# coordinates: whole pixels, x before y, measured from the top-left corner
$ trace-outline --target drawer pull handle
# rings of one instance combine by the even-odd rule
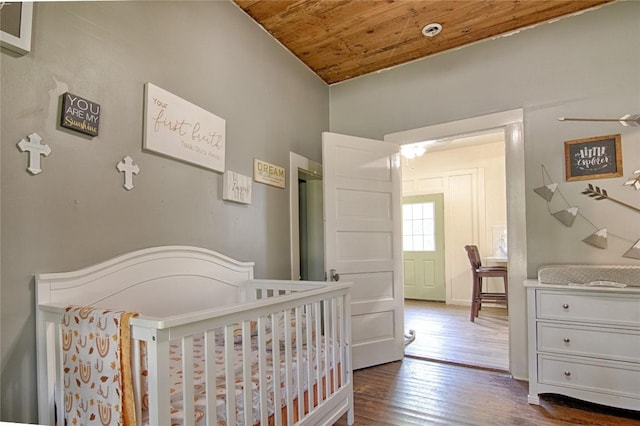
[[[564,371],[564,376],[569,377],[571,376],[571,372],[569,371]]]
[[[566,337],[562,340],[566,343],[570,343],[570,338]]]
[[[566,304],[566,303],[562,305],[563,309],[569,309],[569,304]]]

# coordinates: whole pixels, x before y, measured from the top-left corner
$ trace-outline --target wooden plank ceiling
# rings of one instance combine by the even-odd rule
[[[479,41],[484,40],[616,0],[459,0],[455,1],[439,0],[233,0],[236,4],[270,33],[327,83],[332,84]],[[440,34],[433,37],[424,37],[421,32],[423,27],[431,23],[440,23],[443,28]]]

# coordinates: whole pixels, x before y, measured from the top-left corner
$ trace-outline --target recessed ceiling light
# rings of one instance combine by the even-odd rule
[[[438,34],[442,31],[442,25],[438,23],[432,23],[425,25],[422,30],[422,34],[427,37],[432,37]]]

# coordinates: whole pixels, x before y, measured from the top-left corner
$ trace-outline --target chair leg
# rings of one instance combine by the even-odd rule
[[[508,277],[506,274],[503,278],[504,282],[504,291],[506,300],[505,305],[508,311]]]
[[[475,312],[477,318],[481,309],[482,302],[483,282],[483,278],[480,276],[478,276],[477,283],[478,290],[477,291],[477,296],[476,310]]]
[[[470,321],[473,322],[478,315],[477,308],[477,302],[479,294],[478,293],[478,285],[479,277],[478,277],[474,274],[473,276],[471,305],[470,314]]]

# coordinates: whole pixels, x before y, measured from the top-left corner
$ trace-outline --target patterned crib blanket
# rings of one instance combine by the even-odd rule
[[[67,425],[101,425],[105,426],[118,425],[136,425],[131,384],[130,339],[129,319],[138,314],[95,309],[90,307],[67,307],[62,319],[65,419]]]
[[[331,344],[321,335],[319,352],[314,343],[309,349],[305,344],[297,345],[293,340],[291,356],[293,361],[290,365],[286,363],[283,346],[276,344],[275,348],[280,351],[280,364],[275,367],[273,349],[265,352],[267,369],[266,376],[268,382],[267,391],[268,396],[267,409],[269,416],[273,415],[276,408],[281,409],[286,405],[285,380],[290,380],[294,395],[299,395],[316,385],[316,370],[320,369],[320,377],[324,377],[333,368],[331,360],[325,366],[325,351],[331,351]],[[170,365],[171,383],[170,387],[172,426],[181,426],[185,423],[182,402],[183,392],[182,349],[180,341],[171,341],[170,346]],[[205,343],[204,334],[194,335],[193,342],[194,363],[193,367],[195,410],[195,422],[197,426],[204,424],[206,413],[205,368],[206,364],[204,347]],[[227,398],[225,380],[225,352],[223,331],[219,330],[216,334],[215,342],[216,394],[216,424],[220,426],[227,425],[226,410]],[[244,424],[244,415],[246,408],[243,395],[243,351],[238,326],[236,330],[236,339],[234,345],[234,359],[236,411],[236,425]],[[260,395],[257,333],[252,330],[250,359],[251,371],[251,389],[252,399],[250,408],[253,414],[254,424],[258,424],[260,417]],[[274,368],[280,369],[280,378],[281,400],[276,404],[274,400]],[[314,378],[312,383],[307,383],[307,376],[303,374],[303,384],[298,383],[298,367],[306,371],[310,362],[313,366]],[[148,413],[143,412],[144,424],[148,424]],[[146,357],[144,348],[141,352],[143,364]],[[143,382],[143,393],[146,393],[147,385]],[[147,374],[143,369],[143,378]]]

